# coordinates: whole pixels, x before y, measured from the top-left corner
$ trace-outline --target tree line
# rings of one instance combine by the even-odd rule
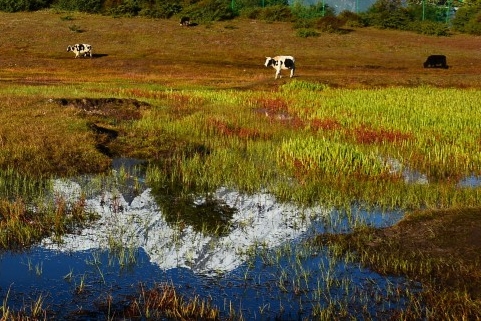
[[[365,12],[357,12],[345,11],[338,13],[323,0],[313,4],[306,4],[299,0],[220,0],[0,0],[0,11],[10,12],[27,11],[34,11],[48,8],[66,11],[75,11],[116,16],[142,16],[154,18],[167,19],[184,15],[198,22],[206,22],[226,20],[242,17],[270,21],[288,21],[293,23],[298,35],[302,37],[317,36],[322,32],[344,32],[346,28],[372,26],[380,28],[407,30],[429,35],[448,36],[453,32],[457,32],[481,35],[481,0],[377,0]]]

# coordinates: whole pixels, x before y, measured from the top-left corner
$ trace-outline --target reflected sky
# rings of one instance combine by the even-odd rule
[[[419,285],[411,284],[401,277],[385,277],[361,268],[356,264],[348,264],[342,261],[331,262],[325,250],[299,259],[298,253],[304,250],[294,245],[280,257],[274,252],[259,252],[258,256],[234,270],[221,276],[208,276],[195,274],[192,270],[184,268],[164,270],[150,262],[148,255],[141,249],[135,250],[135,263],[121,268],[117,259],[105,251],[92,250],[69,253],[36,248],[24,254],[3,254],[0,260],[0,295],[4,298],[8,295],[9,308],[18,309],[42,296],[45,307],[55,312],[57,318],[83,319],[76,315],[81,311],[91,317],[87,319],[105,319],[106,315],[97,313],[108,295],[113,297],[112,312],[120,314],[128,296],[137,295],[141,283],[148,287],[161,283],[174,284],[181,294],[189,298],[199,294],[202,298],[210,298],[213,304],[221,310],[223,316],[227,315],[231,306],[242,313],[245,318],[255,320],[277,319],[290,320],[308,317],[317,306],[325,306],[333,300],[345,300],[348,295],[351,309],[360,311],[369,299],[377,295],[386,298],[381,304],[369,305],[372,315],[387,313],[391,308],[403,307],[406,303],[406,299],[392,294],[396,289],[408,287],[418,289]],[[85,284],[85,289],[81,294],[76,291],[80,284]],[[328,286],[329,280],[336,280],[332,286]],[[297,265],[292,262],[302,262],[302,268]],[[300,276],[301,271],[309,272]],[[41,273],[36,269],[41,266]]]
[[[335,260],[329,256],[326,249],[305,249],[305,239],[318,233],[330,232],[339,233],[349,232],[353,226],[364,224],[380,227],[392,225],[402,218],[402,212],[361,211],[354,207],[349,213],[319,207],[301,208],[289,203],[279,203],[272,195],[265,193],[248,195],[226,188],[220,188],[208,197],[198,196],[190,198],[194,209],[213,202],[229,208],[227,230],[221,234],[195,229],[188,220],[182,224],[165,218],[156,199],[145,185],[135,183],[142,188],[133,193],[131,188],[101,190],[95,191],[78,180],[58,180],[54,182],[55,195],[63,195],[67,200],[75,201],[87,187],[87,207],[100,215],[100,219],[74,234],[64,235],[61,243],[47,238],[41,244],[25,253],[3,253],[0,257],[0,297],[7,298],[8,307],[19,309],[42,298],[47,309],[55,313],[57,318],[105,320],[105,311],[99,313],[108,295],[113,297],[112,311],[119,315],[129,296],[137,295],[141,283],[149,287],[157,283],[172,283],[186,298],[198,295],[202,298],[209,298],[226,316],[232,307],[247,319],[259,320],[274,319],[289,320],[307,318],[313,311],[337,300],[348,302],[353,311],[362,310],[364,306],[370,306],[372,315],[382,315],[391,309],[404,306],[406,299],[392,294],[396,288],[417,289],[419,285],[414,285],[401,278],[381,276],[357,265]],[[367,304],[374,294],[385,298],[382,304]],[[77,316],[80,310],[87,318]]]

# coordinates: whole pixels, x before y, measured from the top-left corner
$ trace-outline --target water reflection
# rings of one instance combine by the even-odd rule
[[[53,251],[39,247],[31,249],[28,253],[3,253],[0,260],[0,297],[5,298],[10,307],[19,310],[39,298],[43,298],[45,306],[54,311],[58,320],[81,315],[86,311],[96,311],[96,305],[107,295],[114,295],[117,301],[136,290],[137,283],[126,283],[125,277],[127,274],[129,280],[141,280],[149,285],[155,280],[163,280],[161,271],[150,263],[146,254],[141,251],[137,251],[135,268],[121,268],[119,262],[106,251],[79,251],[74,253]]]
[[[88,190],[87,209],[100,215],[99,220],[75,234],[68,234],[63,237],[60,243],[54,238],[45,239],[42,244],[45,248],[63,251],[83,251],[95,249],[142,248],[150,258],[151,262],[166,270],[181,267],[191,269],[196,273],[212,275],[224,274],[235,269],[247,260],[249,256],[248,249],[258,247],[271,248],[319,233],[348,233],[353,227],[363,224],[379,227],[392,225],[402,217],[402,212],[369,212],[361,210],[354,206],[349,213],[319,207],[301,208],[293,204],[277,202],[274,196],[267,193],[245,194],[226,188],[220,188],[213,193],[195,194],[195,189],[189,190],[179,184],[149,188],[137,182],[139,175],[129,165],[136,166],[142,162],[124,160],[116,170],[127,172],[121,184],[108,185],[101,184],[101,188],[96,191],[86,182],[70,180],[55,180],[54,185],[55,194],[74,202]],[[135,180],[136,184],[125,184],[130,180]]]
[[[301,209],[294,205],[277,203],[273,196],[265,193],[246,195],[221,187],[207,199],[197,198],[192,205],[192,215],[196,215],[194,209],[212,207],[222,208],[221,216],[228,218],[228,231],[221,235],[195,231],[195,225],[186,224],[193,220],[182,220],[182,224],[173,224],[179,220],[163,214],[150,189],[146,189],[129,203],[125,199],[121,193],[107,191],[85,200],[89,209],[100,215],[100,219],[79,233],[64,236],[60,245],[53,239],[44,240],[43,245],[47,248],[65,251],[83,251],[91,249],[106,249],[116,246],[132,248],[143,248],[150,257],[151,261],[163,269],[182,267],[189,268],[198,273],[216,274],[230,271],[246,260],[245,250],[252,246],[262,245],[270,248],[299,237],[307,232],[313,221],[327,214],[327,210],[320,208]],[[81,188],[77,182],[58,181],[55,185],[57,193],[78,195]],[[231,216],[225,215],[226,211]]]
[[[0,259],[0,297],[9,295],[8,302],[19,309],[26,303],[25,297],[34,301],[41,295],[59,319],[66,318],[81,319],[80,314],[95,319],[99,319],[98,311],[109,295],[113,301],[112,309],[121,309],[127,297],[136,291],[140,281],[148,286],[161,282],[172,282],[187,296],[199,295],[212,298],[214,304],[227,315],[231,306],[247,319],[291,319],[308,318],[313,312],[335,302],[348,302],[350,311],[367,311],[373,315],[381,315],[394,308],[402,308],[408,299],[399,296],[399,289],[414,287],[402,278],[384,277],[354,264],[333,259],[325,248],[313,249],[301,240],[317,233],[329,232],[344,233],[359,224],[388,227],[401,218],[401,212],[387,213],[362,211],[354,207],[349,213],[318,207],[304,209],[292,204],[277,202],[274,196],[267,193],[248,195],[224,187],[208,194],[187,193],[184,189],[166,188],[148,188],[140,176],[127,165],[129,160],[115,168],[119,177],[113,184],[102,181],[94,183],[88,177],[72,180],[55,180],[54,185],[55,195],[61,195],[72,202],[85,194],[88,209],[99,214],[99,219],[77,233],[65,235],[60,243],[54,239],[45,239],[40,246],[26,253],[4,253]],[[369,304],[373,297],[383,297],[381,303],[375,305]],[[132,161],[134,167],[143,165]],[[221,223],[219,228],[215,227],[216,221]],[[77,290],[83,284],[83,291]]]
[[[380,159],[384,161],[385,165],[390,169],[391,174],[397,175],[401,175],[401,176],[406,184],[421,184],[421,185],[429,183],[427,175],[416,170],[412,169],[408,166],[406,166],[396,159],[391,157],[384,158],[380,156]]]
[[[381,317],[393,309],[402,308],[407,304],[407,298],[398,295],[406,288],[419,290],[419,284],[412,284],[400,277],[385,277],[361,268],[356,264],[332,261],[325,250],[314,255],[298,256],[304,250],[298,245],[287,250],[281,258],[274,252],[260,252],[252,261],[221,277],[203,277],[186,268],[164,270],[149,262],[149,257],[142,249],[137,250],[135,265],[123,268],[108,251],[97,250],[81,251],[69,253],[36,248],[25,254],[3,254],[0,260],[0,296],[6,298],[11,309],[20,309],[42,297],[44,305],[51,313],[55,313],[55,319],[84,320],[104,320],[116,315],[120,317],[129,297],[138,293],[140,282],[148,288],[160,283],[174,283],[181,294],[188,298],[197,295],[212,299],[212,304],[220,309],[222,316],[227,316],[231,307],[250,320],[286,320],[309,319],[314,310],[324,308],[335,302],[348,302],[347,310]],[[383,298],[374,304],[369,303],[373,298]],[[40,274],[36,272],[35,266],[41,266]],[[77,290],[82,283],[85,288],[81,291]],[[297,266],[292,262],[301,262],[303,266]],[[111,306],[106,307],[107,299]]]
[[[209,193],[200,194],[204,196],[197,196],[194,190],[185,190],[185,186],[180,182],[172,184],[157,186],[152,189],[151,193],[161,210],[164,220],[171,226],[176,226],[181,229],[185,226],[191,226],[194,232],[207,235],[226,236],[229,232],[230,224],[236,209],[228,205],[222,200],[217,199]]]
[[[461,180],[458,184],[458,186],[463,187],[472,187],[470,188],[480,187],[481,185],[481,176],[477,176],[474,175],[470,176],[469,176]]]

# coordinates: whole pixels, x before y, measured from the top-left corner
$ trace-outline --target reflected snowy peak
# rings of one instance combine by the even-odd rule
[[[88,210],[100,215],[99,220],[94,222],[77,234],[69,234],[62,237],[61,243],[55,242],[53,238],[45,239],[42,244],[47,248],[63,251],[83,251],[98,248],[120,247],[133,248],[143,248],[149,256],[151,261],[164,270],[180,267],[192,269],[195,273],[210,274],[217,274],[231,271],[247,260],[247,249],[253,246],[274,247],[302,236],[309,228],[312,219],[327,214],[327,211],[319,207],[302,209],[292,204],[278,203],[272,195],[265,193],[248,195],[224,188],[219,188],[212,197],[236,209],[230,221],[230,231],[220,236],[198,232],[188,225],[172,225],[166,221],[160,208],[151,193],[151,189],[146,189],[129,203],[122,194],[114,190],[101,193],[86,200]],[[81,196],[81,186],[73,181],[55,180],[54,185],[55,194],[60,195],[71,201]],[[196,198],[195,203],[200,204],[206,200],[202,198]]]

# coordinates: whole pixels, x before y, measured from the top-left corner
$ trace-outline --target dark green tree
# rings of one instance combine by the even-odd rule
[[[8,12],[31,11],[39,10],[44,8],[48,8],[51,4],[53,0],[0,0],[0,11]]]

